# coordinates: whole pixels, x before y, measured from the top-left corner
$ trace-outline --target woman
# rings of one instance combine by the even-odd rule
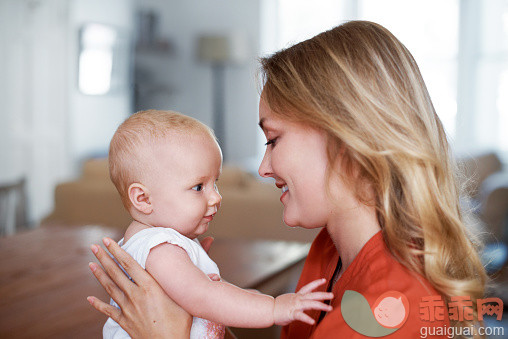
[[[354,337],[369,330],[347,321],[350,309],[345,301],[351,290],[358,292],[373,309],[379,323],[393,328],[391,336],[403,338],[419,337],[422,327],[467,326],[468,322],[448,318],[446,304],[454,297],[469,296],[476,314],[476,300],[484,295],[486,275],[463,221],[459,204],[459,193],[446,137],[417,66],[409,51],[386,29],[374,23],[362,21],[351,21],[261,60],[264,83],[260,104],[260,125],[267,138],[267,149],[259,170],[261,176],[274,178],[277,186],[282,189],[285,223],[290,227],[323,228],[312,245],[297,288],[322,276],[329,279],[328,290],[334,292],[333,311],[327,314],[316,312],[308,313],[317,323],[312,326],[296,322],[283,329],[283,337],[293,338],[349,336]],[[94,298],[90,299],[97,309],[113,318],[133,336],[161,335],[187,330],[175,321],[168,320],[171,312],[181,312],[160,290],[152,279],[120,250],[111,242],[108,248],[138,284],[127,281],[102,249],[93,247],[111,279],[93,263],[94,274],[123,310],[116,310]],[[389,296],[383,293],[396,290],[395,305],[403,304],[403,318],[390,326],[389,313],[380,306]],[[444,310],[433,319],[422,310],[422,301],[442,298]]]

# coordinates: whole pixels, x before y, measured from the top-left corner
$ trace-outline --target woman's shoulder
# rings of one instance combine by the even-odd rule
[[[348,269],[344,274],[342,284],[343,289],[354,286],[360,291],[367,293],[376,293],[380,291],[388,291],[397,288],[402,292],[406,292],[411,294],[426,295],[437,293],[430,283],[424,277],[405,266],[394,257],[386,245],[381,231],[370,239],[364,246]]]

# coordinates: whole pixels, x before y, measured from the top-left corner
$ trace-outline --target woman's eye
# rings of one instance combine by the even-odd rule
[[[203,187],[203,185],[201,184],[199,184],[191,188],[194,190],[197,191],[202,191]]]
[[[272,139],[268,139],[266,143],[265,142],[265,146],[269,146],[270,145],[274,146],[277,139],[278,138],[274,138]]]

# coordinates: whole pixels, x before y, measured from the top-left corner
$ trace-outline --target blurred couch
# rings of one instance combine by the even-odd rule
[[[508,170],[504,168],[501,161],[496,153],[486,153],[458,161],[464,175],[462,182],[467,192],[469,207],[479,219],[479,229],[484,246],[480,256],[490,278],[489,287],[487,291],[489,296],[501,298],[505,304],[508,303]]]
[[[262,182],[252,175],[239,168],[225,165],[219,181],[219,189],[223,199],[220,211],[215,217],[207,234],[217,237],[312,241],[317,231],[300,229],[285,226],[282,220],[283,207],[279,200],[281,192],[275,185]],[[51,214],[44,219],[42,223],[58,223],[72,226],[88,224],[98,224],[123,229],[128,225],[131,219],[123,207],[116,189],[109,179],[107,158],[99,158],[84,161],[81,177],[76,180],[59,184],[55,190],[55,207]],[[492,234],[494,238],[500,241],[508,241],[508,170],[504,169],[497,153],[490,152],[457,160],[463,173],[461,185],[466,187],[469,207],[477,214],[483,223],[486,231]]]
[[[484,230],[490,234],[487,241],[491,241],[508,242],[508,169],[505,169],[498,155],[494,152],[488,152],[457,160],[463,174],[461,185],[465,188],[465,193],[470,199],[468,203],[470,208],[479,218],[483,224]]]
[[[262,182],[252,175],[238,168],[225,165],[219,181],[219,189],[223,199],[221,207],[210,227],[208,234],[218,237],[311,241],[317,233],[315,231],[287,227],[282,220],[283,207],[279,200],[281,192],[275,185]],[[68,225],[98,224],[123,229],[128,225],[131,219],[123,207],[116,189],[109,179],[107,158],[90,159],[84,162],[81,177],[76,180],[59,184],[55,190],[55,206],[53,212],[43,220],[43,223],[58,223]],[[504,169],[497,153],[490,152],[457,160],[463,173],[461,184],[466,188],[469,207],[477,214],[483,223],[486,231],[492,234],[494,238],[500,241],[508,241],[508,170]]]
[[[282,192],[273,185],[259,181],[252,175],[236,167],[225,165],[218,183],[219,190],[223,198],[220,210],[212,222],[206,235],[211,235],[218,238],[241,238],[264,239],[289,240],[311,242],[319,230],[307,230],[299,228],[291,228],[285,225],[282,219],[283,207],[279,199]],[[110,180],[107,159],[101,158],[84,161],[81,177],[76,180],[59,184],[55,190],[55,207],[51,214],[43,220],[42,224],[54,223],[75,226],[90,224],[95,224],[125,229],[130,222],[131,218],[122,205],[118,192]]]

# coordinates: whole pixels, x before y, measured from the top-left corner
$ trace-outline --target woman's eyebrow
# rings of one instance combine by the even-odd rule
[[[265,118],[261,118],[258,124],[260,128],[264,130],[264,126]]]
[[[262,117],[264,118],[261,118],[258,124],[263,131],[270,130],[274,130],[275,128],[273,125],[272,120],[265,118],[267,117]]]

